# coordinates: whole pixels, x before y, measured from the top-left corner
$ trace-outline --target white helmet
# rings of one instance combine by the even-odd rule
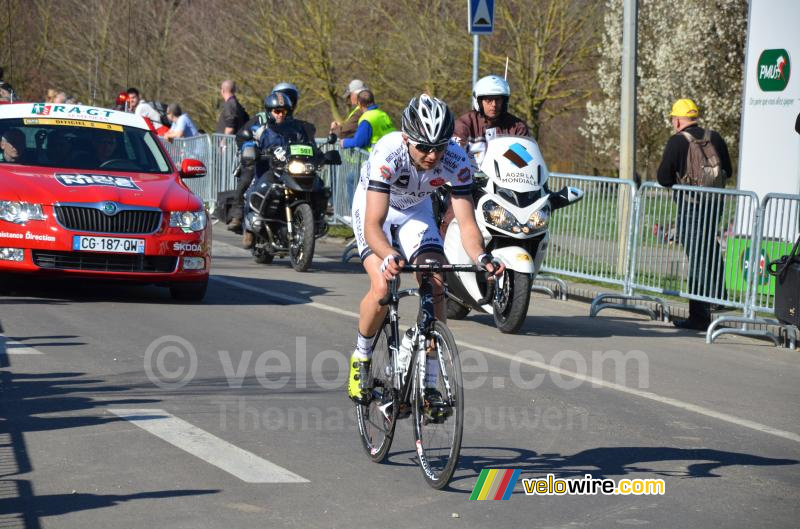
[[[479,102],[479,97],[498,95],[505,96],[505,102],[503,111],[506,111],[509,97],[511,93],[509,83],[504,79],[496,75],[489,75],[478,80],[474,86],[472,96],[473,109],[478,112],[482,112]]]

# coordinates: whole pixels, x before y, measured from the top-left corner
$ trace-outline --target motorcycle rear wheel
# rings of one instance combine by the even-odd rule
[[[313,212],[309,204],[303,203],[295,207],[292,217],[293,239],[290,243],[289,254],[291,264],[294,269],[299,272],[304,272],[308,270],[313,259],[315,243],[315,229]]]

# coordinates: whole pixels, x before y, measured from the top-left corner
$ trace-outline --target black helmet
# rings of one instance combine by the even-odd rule
[[[436,98],[423,94],[416,98],[412,98],[402,115],[402,131],[414,142],[432,145],[442,145],[449,142],[454,132],[454,118],[446,103]]]
[[[293,107],[291,99],[287,95],[279,91],[277,92],[273,92],[266,96],[264,102],[264,106],[267,113],[274,109],[283,108],[287,110],[287,114],[291,114]]]
[[[291,101],[292,109],[296,109],[300,95],[299,89],[292,83],[286,82],[281,82],[273,87],[272,92],[281,92],[288,96]]]

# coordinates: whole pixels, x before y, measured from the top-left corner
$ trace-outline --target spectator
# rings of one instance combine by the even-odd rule
[[[162,136],[170,142],[177,138],[187,138],[198,135],[198,131],[195,125],[189,117],[189,116],[183,113],[179,103],[170,103],[167,108],[167,117],[172,123],[171,129]]]
[[[58,92],[56,89],[50,88],[48,89],[47,90],[46,95],[45,102],[49,103],[53,102]]]
[[[236,97],[236,86],[234,81],[230,80],[226,80],[221,83],[220,92],[223,102],[223,108],[218,120],[215,133],[231,135],[236,133],[250,118],[245,110]]]
[[[334,120],[331,124],[330,132],[336,134],[340,139],[351,138],[354,136],[358,127],[358,122],[364,111],[358,105],[357,97],[360,92],[368,89],[362,80],[354,79],[349,83],[347,90],[343,96],[349,99],[350,104],[355,106],[342,124]]]
[[[10,84],[3,81],[0,85],[0,101],[9,102],[13,102],[17,99],[14,91]]]
[[[150,120],[156,128],[162,125],[160,114],[147,102],[142,99],[138,90],[138,89],[132,87],[127,89],[128,105],[128,112],[144,117]]]
[[[714,197],[700,193],[686,193],[678,203],[678,239],[682,243],[689,262],[689,294],[714,297],[722,295],[724,277],[717,234],[723,204]],[[690,138],[703,139],[707,131],[698,126],[699,109],[691,99],[680,99],[674,103],[670,115],[674,133],[667,142],[657,174],[658,181],[662,186],[669,187],[676,185],[697,185],[687,179]],[[689,299],[689,318],[673,321],[675,327],[696,330],[706,330],[711,322],[711,304]],[[723,180],[732,174],[731,162],[727,146],[721,136],[716,131],[708,130],[710,142],[717,154]]]
[[[16,95],[10,83],[7,82],[4,77],[4,68],[0,66],[0,83],[4,91],[8,92],[9,99],[17,99]]]
[[[358,105],[361,112],[356,133],[352,138],[345,138],[341,142],[343,148],[364,148],[370,151],[377,141],[382,137],[388,133],[396,130],[390,116],[375,104],[374,96],[370,90],[362,90],[357,97]]]
[[[81,104],[79,100],[76,97],[72,96],[68,96],[65,102],[66,104],[79,105]]]
[[[0,138],[0,162],[13,163],[24,163],[26,159],[26,140],[24,134],[20,129],[12,128],[5,131]]]
[[[55,104],[62,104],[66,103],[67,99],[67,94],[62,91],[57,93],[54,97],[53,102]]]

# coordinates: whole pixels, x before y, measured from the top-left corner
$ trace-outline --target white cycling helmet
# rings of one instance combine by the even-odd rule
[[[446,103],[438,99],[422,93],[418,98],[412,98],[402,115],[402,130],[412,142],[434,145],[444,145],[449,142],[454,130],[454,118]]]
[[[504,79],[496,75],[489,75],[478,80],[474,86],[472,94],[472,101],[474,110],[482,113],[482,109],[479,103],[479,98],[486,96],[494,96],[498,95],[505,96],[503,112],[507,111],[508,101],[511,93],[509,83]]]

